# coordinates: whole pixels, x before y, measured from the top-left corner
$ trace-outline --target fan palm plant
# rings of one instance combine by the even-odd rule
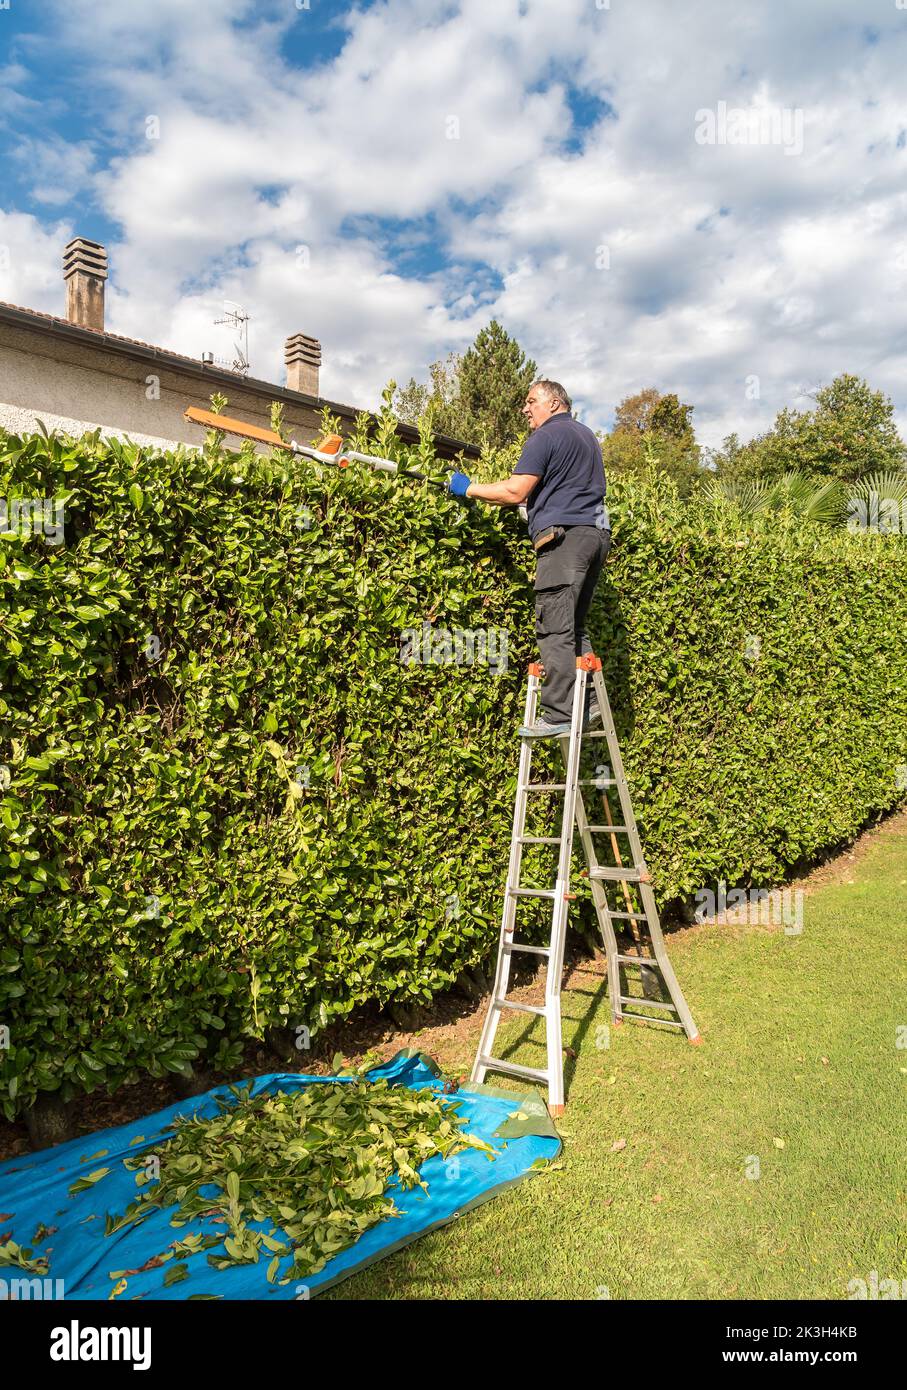
[[[703,479],[703,490],[706,497],[714,503],[730,503],[746,516],[784,512],[803,519],[830,525],[841,524],[845,514],[845,495],[841,484],[833,479],[820,483],[807,474],[792,469],[779,478],[747,480],[729,478],[711,477]]]

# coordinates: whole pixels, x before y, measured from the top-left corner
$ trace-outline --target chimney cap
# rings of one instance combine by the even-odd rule
[[[320,365],[322,357],[322,350],[320,340],[301,333],[297,333],[285,339],[285,360],[287,364],[302,361],[315,365]]]
[[[63,262],[63,275],[66,280],[80,271],[99,279],[108,279],[108,261],[106,248],[101,244],[85,238],[77,237],[70,241],[64,249]]]

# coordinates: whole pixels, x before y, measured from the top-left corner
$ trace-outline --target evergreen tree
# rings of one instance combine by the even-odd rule
[[[529,429],[521,410],[536,373],[536,365],[497,321],[493,321],[479,332],[472,346],[461,356],[452,355],[431,365],[429,387],[412,380],[395,397],[395,410],[401,419],[413,424],[430,407],[435,430],[469,442],[486,443],[493,448],[502,448],[524,437]]]
[[[536,363],[528,359],[516,340],[509,335],[497,321],[493,321],[479,332],[472,347],[465,353],[459,365],[457,398],[454,404],[454,417],[465,438],[478,440],[485,439],[492,448],[504,447],[526,434],[528,427],[522,411],[526,396],[536,374]]]

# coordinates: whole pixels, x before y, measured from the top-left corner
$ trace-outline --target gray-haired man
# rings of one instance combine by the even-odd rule
[[[520,734],[531,738],[569,734],[577,656],[592,649],[584,624],[598,579],[611,543],[610,522],[605,504],[606,483],[601,448],[593,432],[572,418],[570,400],[561,384],[543,378],[530,387],[523,410],[532,430],[511,477],[495,484],[474,484],[462,473],[453,474],[447,486],[453,495],[481,500],[496,505],[527,505],[529,532],[538,557],[535,583],[536,633],[547,678],[542,689],[542,717],[535,725],[521,727]]]

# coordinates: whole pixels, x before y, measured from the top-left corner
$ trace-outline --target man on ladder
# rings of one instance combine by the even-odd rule
[[[495,981],[470,1079],[480,1085],[489,1070],[547,1084],[549,1111],[558,1116],[565,1109],[560,996],[568,912],[574,829],[579,829],[593,902],[608,961],[608,987],[613,1025],[631,1019],[685,1032],[691,1043],[701,1040],[667,955],[649,871],[646,867],[600,662],[593,652],[583,624],[611,541],[601,449],[592,432],[571,418],[569,397],[558,383],[542,379],[531,386],[524,409],[533,431],[510,478],[496,484],[475,484],[459,471],[447,483],[452,495],[503,505],[527,504],[529,529],[538,557],[536,582],[536,629],[543,663],[530,665],[508,870]],[[546,1067],[531,1067],[492,1054],[496,1032],[505,1009],[544,1018]],[[544,1005],[530,1004],[507,995],[513,955],[522,951],[547,960]],[[550,935],[547,947],[517,939],[517,905],[535,899],[551,903]],[[536,738],[558,738],[564,763],[564,781],[533,780],[532,749]],[[557,864],[553,888],[523,883],[523,853],[526,846],[555,848]],[[539,834],[527,824],[529,798],[537,792],[548,805],[551,792],[562,795],[559,834]],[[591,779],[581,773],[584,740],[606,739],[609,763]],[[588,816],[583,791],[587,786],[603,792],[604,823],[594,825]],[[608,794],[614,790],[620,802],[619,823],[612,818]],[[612,908],[605,885],[622,889],[623,901]],[[619,931],[633,938],[622,950],[617,941]],[[596,843],[599,835],[607,839],[603,852]],[[611,862],[602,862],[609,842]]]
[[[542,716],[531,726],[520,729],[523,736],[556,737],[569,736],[577,657],[593,650],[584,624],[611,541],[610,523],[605,503],[606,482],[600,444],[591,430],[572,418],[570,397],[558,382],[542,379],[531,385],[523,409],[532,430],[511,477],[495,484],[477,484],[461,472],[453,473],[448,485],[451,494],[499,505],[527,505],[530,536],[538,557],[535,584],[536,633],[546,678],[542,691]],[[588,718],[591,686],[585,703]]]

